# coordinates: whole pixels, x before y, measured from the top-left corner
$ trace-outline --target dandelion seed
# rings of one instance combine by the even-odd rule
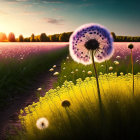
[[[79,69],[74,70],[77,72],[78,70]]]
[[[88,75],[92,75],[92,72],[90,71],[88,71]]]
[[[53,68],[56,68],[56,65],[54,65]]]
[[[43,89],[41,88],[39,88],[36,90],[40,91]]]
[[[52,75],[56,76],[59,75],[59,72],[56,72]]]
[[[112,69],[113,71],[113,67],[109,67],[110,72]]]
[[[62,101],[61,105],[65,108],[70,106],[71,105],[70,101],[66,100]]]
[[[120,59],[121,57],[120,56],[116,56],[116,59]]]
[[[54,69],[52,68],[48,71],[54,71]]]
[[[73,70],[71,73],[74,74]]]
[[[104,65],[101,65],[101,67],[104,67]]]
[[[49,126],[49,122],[46,118],[42,117],[43,118],[39,118],[36,123],[37,128],[41,130],[42,130],[48,127]]]
[[[120,63],[118,61],[114,61],[115,65],[118,65]]]

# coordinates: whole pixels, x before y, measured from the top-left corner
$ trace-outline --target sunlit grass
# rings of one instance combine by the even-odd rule
[[[65,60],[61,63],[61,71],[58,77],[57,83],[54,84],[54,87],[61,86],[65,81],[65,80],[74,82],[75,83],[76,83],[76,79],[81,78],[83,81],[86,77],[91,76],[89,77],[94,76],[94,73],[92,65],[86,65],[86,66],[79,63],[74,62],[70,57],[69,59]],[[98,75],[100,75],[100,73],[104,74],[113,72],[114,73],[116,72],[118,76],[122,71],[125,74],[131,73],[132,72],[131,61],[130,63],[130,58],[128,55],[125,60],[123,59],[114,59],[116,60],[111,59],[105,62],[101,63],[96,63],[97,71]],[[134,74],[136,74],[138,73],[140,68],[140,64],[135,62],[134,63]],[[89,75],[89,71],[91,71],[90,73]],[[91,73],[92,71],[92,75]]]
[[[24,130],[22,135],[15,138],[16,140],[21,138],[27,140],[27,139],[31,140],[33,139],[38,140],[47,139],[51,140],[80,139],[86,139],[91,138],[100,139],[122,139],[133,138],[137,135],[139,135],[140,113],[139,111],[140,103],[140,72],[135,77],[135,96],[133,96],[132,92],[132,74],[128,74],[124,75],[121,72],[121,76],[117,76],[116,73],[108,73],[110,74],[100,75],[99,78],[100,86],[103,109],[101,113],[100,111],[97,91],[95,77],[88,77],[83,81],[78,78],[75,86],[71,81],[69,82],[65,81],[61,88],[59,87],[49,90],[44,97],[40,97],[39,102],[33,104],[27,107],[21,111],[19,118],[21,121]],[[36,121],[44,116],[48,120],[49,124],[48,128],[41,130],[36,127]],[[65,105],[61,105],[64,101],[67,102]]]

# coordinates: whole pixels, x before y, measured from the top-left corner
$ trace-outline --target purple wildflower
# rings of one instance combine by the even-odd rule
[[[113,40],[111,36],[111,35],[107,29],[100,25],[91,23],[90,24],[86,24],[81,26],[71,35],[70,40],[69,48],[70,52],[71,55],[74,60],[79,63],[86,64],[84,65],[91,64],[92,62],[92,60],[90,51],[93,50],[94,50],[94,56],[95,62],[102,62],[106,60],[110,59],[110,58],[113,54]]]

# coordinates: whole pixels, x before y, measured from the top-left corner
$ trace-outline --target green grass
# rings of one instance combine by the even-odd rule
[[[87,140],[91,139],[100,140],[130,140],[139,139],[140,137],[139,128],[140,130],[140,114],[139,110],[140,106],[140,72],[135,77],[135,96],[133,96],[132,91],[132,74],[118,76],[114,73],[106,75],[100,75],[99,80],[101,87],[100,91],[101,89],[102,109],[99,104],[98,96],[96,86],[96,82],[94,77],[88,77],[83,81],[78,78],[75,86],[72,82],[65,82],[61,88],[59,87],[53,90],[52,89],[47,92],[45,96],[40,98],[39,102],[31,104],[23,110],[21,110],[20,119],[23,127],[23,131],[19,131],[19,135],[15,137],[11,136],[10,135],[9,140],[20,140],[18,139],[27,140],[47,140],[45,139],[54,140]],[[49,126],[45,129],[41,130],[36,127],[36,122],[40,117],[45,117],[49,122]],[[68,100],[71,105],[65,108],[61,105],[64,100]]]
[[[16,95],[22,94],[26,94],[26,92],[27,92],[32,89],[32,88],[37,81],[38,76],[47,72],[52,65],[58,60],[60,60],[64,58],[67,54],[68,52],[68,48],[62,48],[64,49],[57,50],[57,51],[44,54],[33,55],[29,57],[24,60],[20,61],[15,59],[12,60],[11,57],[8,61],[8,59],[4,60],[0,60],[0,109],[4,109],[2,108],[9,104],[9,99],[12,98],[16,97]]]
[[[94,70],[92,65],[86,65],[86,66],[82,64],[78,63],[77,63],[71,59],[71,57],[68,58],[70,59],[63,60],[63,62],[61,64],[61,71],[58,77],[58,79],[57,83],[54,84],[54,87],[61,86],[65,81],[65,80],[74,82],[75,83],[76,83],[76,79],[81,78],[83,80],[87,77],[95,76],[94,74]],[[124,74],[131,73],[131,69],[132,69],[130,60],[130,56],[127,56],[126,60],[122,59],[118,60],[119,62],[119,64],[118,65],[114,64],[114,62],[111,58],[109,61],[101,63],[96,63],[96,66],[97,70],[99,76],[101,72],[103,74],[107,73],[116,72],[118,76],[122,73]],[[136,74],[138,73],[140,68],[140,64],[136,63],[134,63],[134,74]],[[109,68],[111,65],[113,68],[114,69],[110,71]],[[90,75],[89,76],[88,71],[92,71],[92,74]],[[75,70],[77,69],[78,71]],[[82,71],[84,70],[85,72]],[[75,73],[70,73],[73,72]],[[103,68],[102,66],[103,64]],[[66,69],[63,69],[64,68]]]

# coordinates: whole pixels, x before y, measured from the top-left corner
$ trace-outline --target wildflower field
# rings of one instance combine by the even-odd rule
[[[140,51],[140,43],[133,43],[135,47],[133,51],[134,59],[134,72],[135,90],[133,95],[132,83],[133,83],[131,71],[130,55],[127,43],[114,43],[115,52],[111,59],[106,62],[100,63],[96,63],[97,68],[99,76],[100,89],[101,97],[101,102],[99,102],[97,89],[96,85],[96,81],[93,70],[91,65],[84,66],[73,61],[69,55],[63,61],[61,65],[61,72],[54,76],[58,76],[58,80],[54,86],[55,88],[50,90],[46,93],[44,97],[40,97],[39,102],[35,103],[26,107],[25,109],[21,109],[20,112],[19,118],[21,122],[23,130],[18,132],[18,136],[9,136],[8,139],[18,140],[22,138],[24,140],[39,140],[47,139],[51,140],[76,139],[74,140],[83,139],[111,139],[118,140],[130,139],[132,140],[138,137],[140,138],[139,132],[140,116],[139,110],[140,104],[140,65],[138,62],[140,61],[139,57]],[[49,73],[56,73],[52,67]],[[128,54],[125,57],[125,52]],[[122,54],[122,47],[124,52]],[[118,62],[116,65],[114,61]],[[108,68],[112,67],[112,69]]]
[[[7,105],[11,102],[11,98],[13,100],[17,95],[24,94],[31,89],[36,82],[39,75],[42,74],[48,70],[49,70],[49,67],[53,65],[56,61],[56,60],[64,58],[68,51],[67,46],[68,43],[60,43],[62,44],[56,43],[7,43],[0,43],[0,110],[1,110]]]
[[[140,57],[139,58],[140,50],[140,43],[114,43],[110,32],[104,27],[97,24],[91,23],[80,26],[71,36],[69,43],[69,55],[61,63],[61,72],[55,71],[56,65],[50,67],[49,71],[53,76],[57,76],[58,80],[54,85],[54,89],[50,89],[44,96],[39,98],[39,101],[20,110],[19,119],[22,125],[21,130],[17,131],[18,135],[14,136],[10,135],[6,138],[12,140],[46,140],[44,139],[53,140],[87,140],[91,139],[102,140],[129,140],[127,139],[133,140],[140,137],[139,131],[140,127],[140,114],[139,110],[140,106]]]

